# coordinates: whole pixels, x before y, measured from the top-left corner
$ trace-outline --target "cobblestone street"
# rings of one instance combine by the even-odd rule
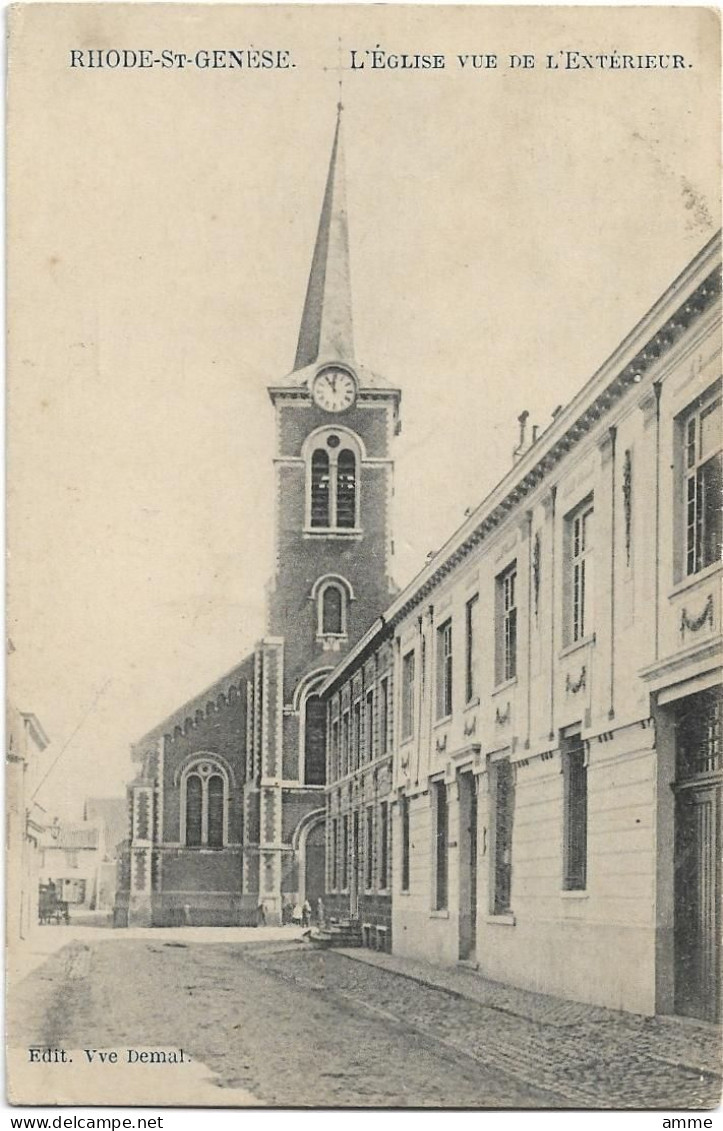
[[[71,1048],[181,1047],[213,1074],[214,1083],[197,1102],[222,1106],[245,1102],[284,1106],[362,1106],[532,1108],[662,1108],[676,1111],[714,1106],[720,1100],[720,1053],[713,1027],[682,1021],[620,1014],[519,991],[484,980],[471,970],[433,967],[367,951],[318,952],[297,941],[199,941],[199,933],[149,931],[134,939],[99,930],[72,941],[34,970],[16,987],[8,1023],[8,1045],[21,1052],[32,1045]],[[146,1102],[159,1104],[158,1087]]]

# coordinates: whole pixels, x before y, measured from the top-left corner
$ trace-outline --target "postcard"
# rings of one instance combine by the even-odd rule
[[[9,10],[8,196],[7,1089],[12,1105],[155,1107],[693,1111],[714,1108],[721,1096],[721,544],[722,484],[719,14],[711,8],[19,3]]]

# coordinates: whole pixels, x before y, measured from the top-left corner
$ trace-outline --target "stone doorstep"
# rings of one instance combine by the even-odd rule
[[[717,1041],[720,1049],[721,1029],[714,1024],[666,1015],[652,1018],[572,1001],[505,985],[485,978],[467,963],[458,968],[441,967],[375,951],[339,948],[334,952],[349,959],[377,967],[453,997],[471,1001],[480,1006],[518,1017],[532,1023],[568,1028],[578,1024],[593,1025],[597,1023],[617,1024],[632,1036],[642,1034],[641,1023],[651,1022],[656,1027],[644,1035],[659,1043],[660,1048],[644,1053],[647,1058],[669,1066],[718,1078],[723,1074],[720,1055],[710,1057]]]

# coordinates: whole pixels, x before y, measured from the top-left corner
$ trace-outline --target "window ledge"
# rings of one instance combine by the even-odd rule
[[[430,911],[430,918],[437,919],[449,919],[449,909],[434,909]]]
[[[363,536],[363,530],[359,528],[340,529],[334,528],[311,528],[305,527],[302,532],[304,538],[310,539],[321,538],[335,540],[361,540]]]
[[[464,707],[464,711],[470,710],[474,708],[479,707],[480,703],[480,699],[479,694],[468,701],[466,703]]]
[[[593,633],[567,645],[560,650],[558,657],[562,659],[580,650],[596,643],[596,635]]]
[[[672,600],[680,594],[690,589],[716,575],[723,567],[723,562],[715,562],[694,574],[687,576],[681,581],[676,584],[669,593],[668,599]]]
[[[513,676],[513,677],[496,685],[492,692],[493,697],[503,692],[516,685],[518,681],[518,676]]]
[[[568,899],[575,900],[585,899],[589,898],[589,892],[585,889],[571,889],[569,890],[563,890],[560,892],[561,898],[568,900]]]
[[[411,891],[407,888],[408,889],[401,889],[398,893],[399,896],[408,897],[411,895]]]
[[[485,920],[486,923],[499,925],[512,926],[516,925],[516,919],[513,912],[502,912],[498,913],[490,913],[486,915]]]
[[[434,727],[437,728],[449,724],[453,716],[451,712],[435,720]]]

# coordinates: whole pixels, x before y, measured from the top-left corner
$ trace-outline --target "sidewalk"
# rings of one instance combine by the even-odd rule
[[[723,1073],[723,1048],[721,1028],[712,1024],[675,1016],[647,1016],[608,1009],[524,990],[487,979],[471,967],[447,967],[359,948],[333,951],[349,959],[379,968],[457,998],[475,1002],[487,1008],[531,1022],[536,1025],[561,1029],[561,1038],[573,1030],[584,1041],[603,1037],[607,1042],[614,1035],[617,1042],[633,1044],[636,1052],[645,1054],[648,1058],[671,1066],[721,1077]]]

